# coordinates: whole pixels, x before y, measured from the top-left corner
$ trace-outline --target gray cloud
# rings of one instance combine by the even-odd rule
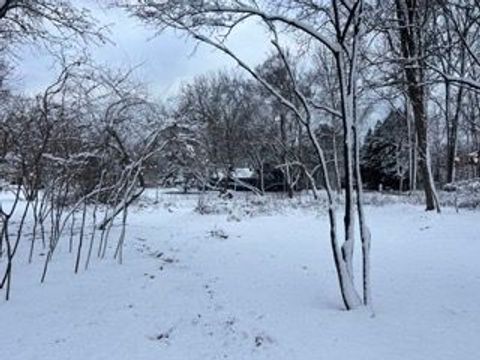
[[[139,80],[144,81],[155,96],[162,97],[170,95],[177,89],[182,82],[190,80],[197,75],[210,71],[231,67],[235,65],[228,57],[204,45],[197,47],[195,42],[171,31],[154,36],[154,30],[146,28],[135,19],[130,18],[120,10],[102,9],[87,1],[88,6],[96,17],[105,24],[111,24],[111,32],[110,37],[114,44],[109,44],[91,50],[95,61],[114,67],[127,67],[140,65],[135,74]],[[45,87],[52,79],[55,73],[52,67],[52,57],[46,52],[24,47],[20,55],[21,59],[17,65],[17,72],[20,83],[15,86],[17,91],[24,89],[28,93],[35,93]],[[247,22],[232,37],[228,44],[248,62],[256,65],[266,56],[267,48],[258,25],[253,22]]]

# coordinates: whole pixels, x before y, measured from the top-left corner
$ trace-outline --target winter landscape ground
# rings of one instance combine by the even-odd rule
[[[1,359],[15,360],[54,359],[280,359],[292,360],[325,359],[436,359],[478,359],[480,326],[480,263],[480,215],[478,211],[445,208],[441,214],[426,213],[422,206],[388,200],[366,207],[373,237],[372,258],[372,284],[374,291],[374,311],[363,309],[347,312],[342,309],[328,238],[328,225],[325,211],[306,197],[294,199],[274,198],[260,199],[252,195],[236,194],[232,200],[220,200],[217,195],[150,194],[131,209],[123,266],[110,259],[100,261],[95,259],[88,271],[73,275],[74,256],[68,253],[64,243],[55,255],[46,283],[41,285],[39,280],[45,252],[40,249],[32,266],[21,260],[16,267],[12,302],[0,301],[0,339]],[[3,205],[8,200],[3,193]]]

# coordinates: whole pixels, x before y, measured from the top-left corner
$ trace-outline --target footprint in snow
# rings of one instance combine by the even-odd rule
[[[158,333],[157,335],[152,336],[148,336],[148,339],[152,341],[160,342],[169,345],[170,343],[169,341],[171,337],[171,335],[174,329],[172,328],[167,331]]]

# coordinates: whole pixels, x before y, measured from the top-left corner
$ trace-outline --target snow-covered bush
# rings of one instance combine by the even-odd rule
[[[465,180],[452,183],[445,185],[444,190],[449,193],[454,196],[455,205],[459,208],[480,208],[480,178],[475,178],[473,179]]]

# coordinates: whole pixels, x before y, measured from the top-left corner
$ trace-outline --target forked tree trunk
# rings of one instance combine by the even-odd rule
[[[372,301],[370,271],[371,266],[370,259],[371,237],[370,230],[366,222],[363,204],[363,184],[361,175],[360,154],[360,145],[358,125],[356,117],[355,116],[354,131],[354,142],[355,164],[355,174],[357,194],[357,210],[359,222],[360,234],[362,249],[362,277],[363,299],[364,305],[371,307]]]
[[[328,203],[328,212],[330,228],[330,240],[333,257],[341,294],[344,305],[347,310],[351,310],[356,308],[361,305],[362,301],[354,285],[353,275],[350,269],[352,264],[348,262],[348,257],[344,257],[341,247],[339,246],[336,213],[336,202],[333,194],[333,190],[330,183],[328,169],[324,153],[321,146],[318,141],[310,124],[307,124],[308,135],[313,145],[321,167]]]

